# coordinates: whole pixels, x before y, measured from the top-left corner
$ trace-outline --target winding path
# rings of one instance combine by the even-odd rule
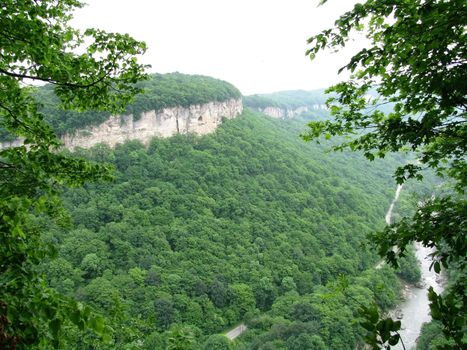
[[[225,332],[225,336],[231,340],[233,340],[239,336],[245,331],[247,330],[247,326],[243,323],[226,333]]]
[[[392,222],[393,210],[395,205],[398,200],[403,187],[403,185],[398,185],[395,194],[393,201],[392,201],[388,210],[385,216],[385,221],[387,225],[390,225]],[[383,259],[375,265],[375,269],[381,269],[385,264],[385,260]]]
[[[386,224],[389,225],[392,223],[393,210],[395,205],[398,200],[403,187],[401,184],[397,186],[397,187],[393,201],[392,201],[388,210],[385,217]]]

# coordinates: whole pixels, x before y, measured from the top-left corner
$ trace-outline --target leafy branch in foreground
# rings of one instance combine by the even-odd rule
[[[345,46],[354,31],[365,31],[370,45],[355,54],[342,69],[353,73],[350,79],[328,89],[334,95],[326,102],[334,119],[308,123],[309,129],[302,137],[307,141],[322,137],[344,136],[345,140],[335,150],[349,149],[362,152],[370,160],[395,152],[411,151],[417,154],[418,163],[401,166],[394,175],[399,184],[410,178],[422,179],[421,169],[430,167],[439,175],[449,178],[452,183],[452,193],[432,200],[420,208],[412,218],[406,218],[371,236],[379,248],[379,253],[394,265],[398,265],[398,258],[404,255],[407,245],[416,241],[433,248],[433,268],[439,273],[442,267],[456,269],[458,273],[442,297],[430,289],[432,319],[442,321],[444,334],[454,341],[458,350],[465,346],[463,335],[466,331],[466,297],[462,287],[466,274],[466,208],[464,195],[467,178],[466,150],[467,146],[467,79],[467,42],[465,32],[467,21],[467,3],[460,0],[366,0],[338,18],[333,28],[325,30],[309,39],[310,47],[307,52],[312,60],[318,52],[328,48],[337,49]],[[386,114],[379,108],[380,104],[391,104],[393,110]]]
[[[401,327],[401,322],[392,320],[390,317],[385,318],[381,318],[376,305],[369,306],[361,306],[361,316],[366,320],[360,323],[363,328],[368,332],[364,337],[365,342],[375,350],[383,348],[390,349],[390,346],[394,346],[400,341],[402,342],[402,346],[404,350],[406,349],[402,339],[398,332]]]
[[[57,196],[61,186],[77,186],[89,181],[110,178],[109,168],[58,153],[60,144],[53,131],[44,121],[37,102],[31,95],[32,88],[26,85],[32,80],[53,84],[63,107],[84,110],[89,108],[116,111],[122,110],[127,102],[139,91],[133,84],[145,77],[145,66],[138,64],[136,56],[145,52],[145,44],[137,41],[127,35],[108,33],[93,29],[81,33],[68,25],[73,10],[83,5],[77,0],[51,1],[18,1],[8,0],[2,2],[0,22],[0,129],[11,139],[20,138],[24,140],[23,145],[0,150],[0,348],[5,349],[26,349],[59,347],[62,340],[60,335],[64,325],[70,323],[82,330],[87,326],[102,335],[105,329],[102,318],[80,304],[60,296],[46,286],[44,277],[37,272],[37,266],[45,259],[54,256],[54,249],[43,242],[41,238],[42,221],[52,219],[63,222],[64,214]],[[91,42],[86,48],[84,42]]]

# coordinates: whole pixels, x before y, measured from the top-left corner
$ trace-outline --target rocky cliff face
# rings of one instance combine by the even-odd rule
[[[143,144],[148,144],[152,137],[168,137],[178,134],[194,133],[200,135],[207,134],[214,131],[222,121],[223,117],[231,119],[242,113],[243,107],[241,99],[233,99],[223,102],[212,102],[201,105],[193,105],[187,108],[179,107],[162,109],[158,111],[153,110],[141,114],[139,119],[136,121],[133,115],[117,116],[110,117],[107,121],[97,126],[86,129],[78,130],[71,134],[61,137],[65,147],[69,149],[73,149],[77,147],[89,148],[99,143],[104,143],[112,147],[119,143],[122,143],[128,140],[140,140]]]
[[[200,105],[192,105],[186,108],[182,107],[167,108],[162,110],[145,112],[141,114],[139,119],[135,120],[134,115],[113,116],[103,123],[97,126],[78,130],[61,138],[65,148],[72,150],[77,147],[88,148],[100,143],[105,143],[111,147],[129,140],[139,140],[146,145],[154,137],[169,137],[178,134],[194,133],[200,135],[211,133],[221,124],[223,118],[232,119],[242,113],[243,109],[242,99],[232,99],[224,102],[212,102]],[[0,149],[22,146],[23,142],[22,138],[17,140],[0,142]]]
[[[258,111],[271,117],[276,118],[293,118],[301,114],[314,110],[327,109],[326,105],[316,104],[317,105],[299,107],[295,109],[285,109],[277,107],[273,107],[259,108]]]

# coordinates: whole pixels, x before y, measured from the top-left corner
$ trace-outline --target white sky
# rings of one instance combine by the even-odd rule
[[[147,42],[148,50],[141,61],[152,65],[151,72],[164,73],[178,71],[182,73],[206,75],[225,80],[235,85],[244,95],[294,89],[304,89],[308,90],[325,87],[344,79],[345,75],[337,76],[337,71],[348,59],[355,49],[335,54],[323,53],[312,62],[305,55],[307,38],[330,26],[339,15],[350,9],[357,0],[329,0],[326,5],[318,7],[318,0],[114,0],[84,0],[88,5],[76,12],[72,24],[81,29],[92,27],[111,31],[128,33],[136,39]]]

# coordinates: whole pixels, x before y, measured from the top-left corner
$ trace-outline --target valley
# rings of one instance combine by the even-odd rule
[[[465,38],[467,2],[456,0],[430,1],[304,1],[290,2],[148,1],[48,0],[32,1],[3,1],[0,8],[0,350],[463,350],[467,343],[466,272],[467,98],[467,47]]]
[[[359,302],[372,299],[384,310],[398,303],[400,284],[396,273],[387,266],[375,271],[373,267],[379,258],[365,242],[366,234],[383,227],[385,213],[393,195],[392,171],[403,159],[392,157],[370,165],[356,153],[328,153],[325,146],[303,143],[298,136],[312,114],[277,120],[247,109],[234,119],[224,119],[221,125],[209,135],[178,135],[168,138],[155,138],[145,144],[138,140],[127,141],[112,148],[104,143],[88,149],[75,149],[74,153],[94,161],[110,163],[114,168],[114,182],[87,185],[83,188],[66,190],[62,196],[65,206],[70,213],[72,226],[65,229],[51,225],[44,239],[57,245],[59,257],[42,267],[52,288],[93,307],[105,315],[111,329],[122,329],[111,334],[113,344],[125,344],[144,349],[164,349],[176,334],[182,333],[192,339],[193,348],[207,346],[221,332],[242,321],[248,330],[227,345],[236,349],[298,349],[306,343],[324,349],[347,349],[362,344],[363,330],[354,321],[358,316]],[[71,327],[65,337],[69,347],[83,348],[94,338],[77,338],[77,333]],[[342,275],[350,284],[346,290],[339,292],[338,284]],[[317,111],[316,118],[322,118],[325,112]]]

